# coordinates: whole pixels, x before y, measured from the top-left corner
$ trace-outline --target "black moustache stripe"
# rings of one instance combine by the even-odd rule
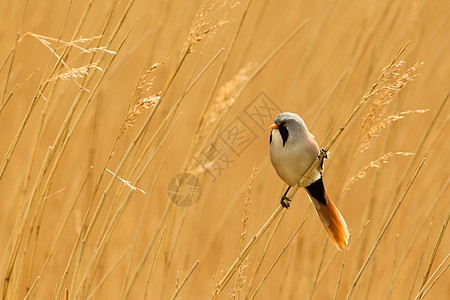
[[[288,128],[283,125],[285,124],[281,124],[281,127],[280,125],[279,129],[283,142],[283,148],[285,144],[286,143],[289,137],[289,133],[287,129]]]

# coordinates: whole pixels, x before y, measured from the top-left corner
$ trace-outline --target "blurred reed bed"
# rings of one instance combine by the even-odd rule
[[[445,298],[448,293],[449,239],[446,230],[450,218],[448,190],[448,103],[450,70],[447,52],[449,22],[447,1],[376,1],[347,3],[252,1],[124,1],[31,2],[26,1],[2,1],[0,8],[2,18],[0,60],[0,148],[1,250],[2,298],[7,299],[159,299],[197,298],[396,299]],[[268,126],[280,111],[297,112],[329,153],[325,171],[329,190],[346,219],[352,235],[349,249],[338,253],[328,241],[303,192],[292,191],[292,208],[285,210],[278,205],[284,186],[268,163]],[[185,187],[192,178],[197,179],[195,189]],[[190,203],[174,201],[187,194]],[[179,174],[190,174],[195,177],[175,177]],[[171,191],[174,180],[179,184]]]

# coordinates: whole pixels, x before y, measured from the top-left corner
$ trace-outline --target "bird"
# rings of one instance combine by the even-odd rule
[[[291,200],[286,196],[290,188],[296,186],[320,154],[319,147],[313,136],[309,131],[305,123],[301,117],[294,113],[285,112],[277,115],[273,124],[268,127],[271,129],[270,140],[270,160],[278,176],[289,186],[282,197],[280,202],[283,207],[289,208]],[[301,187],[305,188],[310,200],[314,206],[319,217],[327,232],[337,249],[341,250],[348,247],[349,233],[346,222],[336,206],[328,195],[325,189],[322,176],[323,168],[323,159],[326,158],[326,151],[322,149],[323,153],[322,160],[307,176],[302,182]]]

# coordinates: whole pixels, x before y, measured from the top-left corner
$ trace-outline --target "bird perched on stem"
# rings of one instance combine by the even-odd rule
[[[270,145],[270,156],[272,164],[280,178],[289,185],[280,202],[283,207],[288,208],[290,200],[286,196],[290,188],[297,185],[320,153],[319,147],[313,136],[308,130],[305,123],[297,114],[285,112],[278,115],[271,126]],[[320,219],[336,247],[340,250],[348,246],[349,232],[346,223],[341,214],[326,192],[324,186],[322,178],[323,164],[323,159],[303,181],[302,187],[306,188],[310,199],[313,204]]]

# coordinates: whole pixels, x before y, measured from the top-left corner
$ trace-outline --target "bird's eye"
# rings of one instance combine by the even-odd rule
[[[284,123],[283,126],[286,127],[287,127],[287,123]]]

